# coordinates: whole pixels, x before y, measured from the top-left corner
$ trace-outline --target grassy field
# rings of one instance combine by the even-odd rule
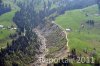
[[[9,27],[12,25],[16,27],[16,26],[13,21],[13,17],[16,11],[17,10],[13,10],[10,12],[8,12],[0,16],[0,25],[3,25],[6,29],[9,25]],[[5,47],[7,43],[7,42],[11,42],[11,39],[9,39],[9,35],[15,33],[15,30],[4,29],[0,29],[0,48],[3,47]]]
[[[57,17],[55,21],[55,22],[61,26],[65,29],[68,28],[72,29],[72,30],[68,35],[69,41],[69,45],[71,49],[74,48],[76,48],[78,53],[80,53],[78,54],[82,53],[82,51],[86,48],[89,50],[87,51],[91,53],[93,50],[93,48],[96,48],[96,52],[99,57],[100,57],[100,26],[99,28],[100,22],[100,16],[98,16],[98,9],[97,5],[94,5],[83,9],[79,9],[70,11],[68,11],[64,14]],[[89,20],[94,20],[95,24],[94,27],[92,27],[86,24],[87,23],[85,22]],[[84,28],[81,28],[82,23],[84,26]],[[88,13],[88,17],[87,15]]]
[[[12,25],[16,26],[15,25],[13,22],[13,17],[16,11],[17,10],[9,12],[8,12],[0,16],[0,24],[4,25],[4,27],[7,27]]]

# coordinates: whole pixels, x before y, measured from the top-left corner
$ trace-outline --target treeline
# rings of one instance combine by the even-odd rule
[[[40,23],[42,24],[44,23],[45,13],[42,11],[41,11],[38,13],[35,12],[34,7],[31,6],[34,6],[32,2],[26,4],[24,3],[18,3],[18,6],[21,8],[20,11],[16,12],[15,16],[14,16],[13,20],[18,27],[17,33],[17,37],[15,40],[13,37],[13,40],[11,44],[7,43],[7,47],[3,49],[4,48],[1,48],[0,57],[0,66],[25,66],[36,60],[35,55],[37,52],[36,50],[40,49],[39,48],[39,43],[40,43],[37,38],[37,35],[31,30],[34,28],[40,24]]]
[[[34,28],[35,27],[39,25],[37,24],[44,23],[44,19],[46,14],[45,13],[44,11],[40,11],[39,13],[35,13],[37,12],[35,11],[33,2],[28,2],[27,4],[23,3],[18,3],[18,6],[21,8],[20,11],[19,11],[16,13],[14,19],[13,17],[13,21],[17,24],[18,28],[22,31],[24,31],[24,27],[26,29],[27,26],[30,26],[30,28]],[[32,8],[32,6],[33,6],[33,7]]]
[[[89,1],[85,0],[76,0],[78,1],[74,0],[70,1],[72,0],[61,0],[57,2],[56,3],[59,8],[59,10],[58,8],[59,14],[63,14],[65,11],[70,10],[77,9],[81,9],[88,6],[92,5],[96,3],[95,0],[87,0]]]
[[[30,7],[33,6],[31,2],[29,6],[29,4],[19,4],[18,6],[21,8],[20,11],[16,12],[15,16],[14,16],[13,20],[16,24],[18,27],[17,33],[17,37],[15,40],[14,38],[11,44],[7,43],[7,47],[3,49],[4,48],[1,48],[0,57],[0,66],[25,66],[30,64],[30,63],[35,61],[36,60],[35,55],[37,52],[36,50],[40,49],[39,48],[39,44],[37,43],[40,43],[37,38],[37,36],[32,30],[33,28],[37,26],[40,22],[41,21],[42,23],[42,19],[43,17],[38,14],[35,13],[34,8]]]
[[[0,66],[25,66],[31,63],[32,62],[34,62],[36,60],[35,55],[37,53],[36,50],[37,49],[39,48],[38,43],[40,42],[38,42],[36,34],[29,29],[29,30],[26,31],[26,36],[22,36],[22,35],[17,38],[17,39],[12,41],[12,44],[7,43],[7,47],[5,49],[1,48],[0,53]]]
[[[47,17],[56,12],[57,12],[57,15],[63,14],[67,9],[68,11],[70,7],[66,5],[67,6],[62,6],[55,8],[51,9],[52,5],[52,2],[48,1],[48,4],[45,3],[45,1],[42,5],[44,6],[42,10],[39,10],[39,12],[36,12],[35,8],[37,7],[33,5],[34,1],[38,1],[36,0],[29,0],[31,1],[27,1],[27,3],[23,2],[24,3],[17,2],[17,4],[20,8],[20,11],[16,12],[15,16],[14,16],[13,20],[18,27],[17,33],[18,31],[18,37],[12,41],[12,44],[7,43],[7,47],[5,49],[1,48],[0,57],[0,66],[25,66],[32,62],[36,60],[35,57],[36,52],[37,54],[36,49],[40,48],[39,47],[39,44],[37,43],[41,43],[37,40],[37,38],[36,34],[31,30],[36,27],[40,24],[45,24],[45,17]],[[53,19],[57,16],[53,16],[52,19]],[[39,2],[36,4],[39,4],[40,0]],[[72,5],[71,7],[73,7]]]
[[[25,9],[23,8],[25,10],[28,10],[30,14],[29,8],[32,12],[33,11],[31,14],[35,12],[37,12],[35,14],[40,16],[36,16],[40,19],[39,20],[49,16],[55,13],[56,13],[56,15],[51,17],[53,19],[59,15],[66,13],[65,12],[65,11],[70,10],[83,8],[94,4],[96,3],[95,0],[87,0],[89,1],[85,0],[77,0],[79,1],[73,0],[74,1],[66,0],[46,0],[48,1],[42,0],[32,0],[28,1],[30,0],[23,1],[19,0],[15,1],[17,0],[14,1],[20,6],[18,7],[23,7],[23,5],[25,5]],[[34,12],[33,10],[34,8]],[[56,7],[53,7],[54,6]]]
[[[48,0],[48,1],[46,4],[44,0],[44,5],[43,9],[45,9],[43,11],[45,12],[46,16],[47,17],[55,13],[56,13],[56,15],[51,17],[50,18],[54,20],[55,18],[56,17],[60,15],[65,13],[65,11],[76,9],[81,9],[88,6],[95,4],[97,2],[94,0],[87,0],[89,1],[85,0],[76,0],[78,1],[74,0],[73,1],[69,0],[57,0],[59,1],[55,0]],[[56,6],[53,8],[51,7]]]
[[[4,13],[12,11],[11,10],[11,9],[10,5],[7,5],[2,2],[2,0],[0,0],[0,15],[4,14]]]

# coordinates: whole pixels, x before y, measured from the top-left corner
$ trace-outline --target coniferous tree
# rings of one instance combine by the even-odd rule
[[[0,3],[2,3],[2,0],[0,0]]]
[[[4,5],[2,1],[3,0],[0,0],[0,15],[2,15],[4,13],[11,11],[11,9],[10,5],[8,6],[9,5]]]

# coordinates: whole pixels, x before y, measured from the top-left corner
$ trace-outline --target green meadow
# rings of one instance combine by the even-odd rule
[[[77,49],[78,54],[82,54],[84,52],[82,52],[86,47],[88,51],[89,52],[91,53],[95,47],[97,55],[100,56],[100,25],[99,27],[100,23],[100,17],[98,13],[98,9],[97,5],[92,5],[94,6],[87,7],[83,9],[79,9],[68,11],[66,11],[66,13],[57,17],[55,20],[55,22],[61,26],[65,29],[70,28],[71,30],[71,31],[68,35],[69,43],[69,47],[72,49],[73,48]],[[85,23],[89,20],[93,20],[94,22],[94,26],[92,27],[89,25]],[[84,25],[84,28],[82,28],[82,25]]]
[[[0,16],[0,25],[1,25],[5,26],[3,27],[7,29],[1,29],[0,30],[0,48],[3,47],[5,47],[8,41],[9,44],[11,41],[11,39],[9,37],[10,34],[13,34],[17,31],[8,29],[7,28],[7,27],[11,27],[12,25],[16,27],[16,26],[13,21],[13,17],[15,14],[16,10],[12,10],[11,12],[8,12]]]

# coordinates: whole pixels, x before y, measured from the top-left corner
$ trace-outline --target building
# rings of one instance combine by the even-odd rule
[[[10,28],[13,30],[17,30],[17,28],[13,27],[15,28]]]
[[[70,32],[72,30],[70,29],[66,29],[66,32]]]
[[[0,29],[1,29],[5,26],[2,25],[0,25]]]

